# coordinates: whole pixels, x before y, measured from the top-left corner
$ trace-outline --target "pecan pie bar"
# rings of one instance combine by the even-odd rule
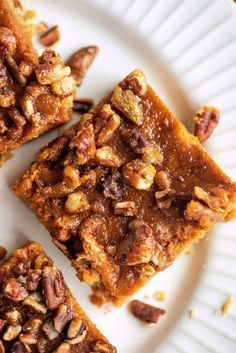
[[[39,57],[31,42],[31,32],[11,0],[0,0],[0,154],[18,148],[26,142],[35,138],[41,134],[56,126],[63,124],[69,120],[70,116],[73,99],[73,93],[75,89],[75,82],[71,75],[71,69],[65,65],[58,54],[51,50],[47,50]]]
[[[116,349],[110,345],[103,335],[99,332],[95,326],[87,317],[71,294],[64,281],[62,274],[54,265],[51,259],[46,256],[40,245],[35,242],[25,247],[15,251],[12,258],[0,266],[0,353],[28,353],[32,352],[47,353],[51,352],[56,353],[115,353]]]
[[[190,243],[203,236],[215,223],[231,220],[236,208],[236,186],[220,169],[207,154],[195,136],[191,135],[168,109],[147,83],[142,70],[136,70],[128,76],[104,99],[75,125],[48,145],[39,155],[37,160],[15,184],[14,191],[26,201],[51,234],[54,242],[71,260],[79,278],[92,286],[94,293],[105,300],[111,299],[117,304],[133,293],[155,274],[170,265],[178,254]]]

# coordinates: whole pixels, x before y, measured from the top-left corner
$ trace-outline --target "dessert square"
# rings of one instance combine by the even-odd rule
[[[88,318],[70,292],[65,283],[62,274],[54,265],[51,259],[48,258],[38,243],[33,243],[25,247],[16,250],[11,258],[0,266],[0,352],[23,353],[37,352],[42,353],[86,353],[90,352],[109,353],[115,353],[116,351]]]
[[[40,152],[37,160],[14,185],[14,192],[24,199],[50,233],[54,242],[70,260],[80,279],[91,285],[94,293],[102,301],[111,300],[119,305],[158,272],[163,270],[173,262],[177,255],[183,251],[186,246],[200,238],[217,223],[230,220],[236,212],[236,186],[213,161],[208,155],[195,136],[189,133],[186,129],[168,109],[147,83],[144,73],[140,70],[136,70],[129,75],[104,99],[75,125],[53,141]]]
[[[37,137],[41,134],[59,125],[63,124],[69,120],[71,115],[71,109],[73,102],[73,93],[75,89],[75,82],[70,74],[71,70],[69,66],[65,66],[59,55],[52,50],[45,50],[41,56],[39,57],[31,42],[31,29],[24,20],[19,11],[14,5],[13,0],[1,0],[0,3],[0,155],[12,150],[18,148],[27,142]]]

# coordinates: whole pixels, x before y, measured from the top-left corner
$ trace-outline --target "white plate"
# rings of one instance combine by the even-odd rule
[[[102,97],[115,83],[136,67],[142,68],[146,73],[149,81],[168,105],[187,126],[192,128],[192,117],[196,108],[204,104],[213,104],[220,108],[223,112],[220,124],[210,140],[208,151],[231,176],[235,178],[236,134],[236,9],[230,0],[167,0],[99,0],[95,1],[61,0],[25,0],[25,6],[38,10],[38,16],[50,25],[59,24],[63,36],[56,48],[65,58],[76,49],[84,45],[97,44],[100,48],[100,52],[78,93],[82,96]],[[226,317],[217,317],[212,313],[231,295],[236,297],[236,253],[235,222],[215,228],[209,241],[204,240],[194,248],[194,254],[181,256],[172,267],[159,274],[134,297],[143,299],[148,294],[147,302],[164,307],[168,314],[155,326],[149,328],[145,327],[130,315],[126,305],[119,309],[109,306],[98,310],[88,300],[89,287],[78,282],[68,260],[51,244],[50,236],[34,217],[32,213],[10,192],[9,187],[34,159],[39,148],[58,134],[58,129],[30,143],[15,153],[15,157],[6,163],[0,171],[0,240],[10,251],[30,240],[40,241],[62,271],[68,284],[90,317],[117,348],[119,353],[170,353],[174,352],[193,353],[236,353],[236,313],[235,309]],[[159,303],[153,299],[153,293],[158,290],[166,290],[167,300]],[[197,310],[197,320],[191,320],[188,315],[188,310],[193,307]]]

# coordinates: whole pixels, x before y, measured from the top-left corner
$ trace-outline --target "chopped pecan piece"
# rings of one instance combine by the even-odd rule
[[[21,342],[15,342],[13,346],[12,345],[11,353],[28,353],[32,352],[31,348],[29,347],[30,346]]]
[[[160,147],[153,141],[149,141],[147,145],[147,146],[144,147],[140,149],[140,151],[142,155],[142,160],[145,162],[157,165],[162,163],[164,159],[164,156],[162,151]]]
[[[111,99],[112,104],[120,111],[130,120],[139,126],[142,125],[144,119],[142,110],[139,104],[139,99],[131,90],[127,90],[123,91],[121,87],[117,86],[114,90]]]
[[[146,78],[142,70],[137,69],[135,70],[129,74],[121,84],[121,87],[124,89],[131,89],[135,94],[140,95],[145,95],[146,92],[148,87]]]
[[[6,49],[9,53],[13,54],[16,49],[17,46],[16,39],[11,30],[5,27],[1,26],[0,27],[0,46]]]
[[[29,294],[27,290],[17,279],[13,278],[11,278],[5,285],[3,291],[6,296],[14,301],[18,302],[23,300],[28,297],[28,293]]]
[[[64,304],[60,304],[58,308],[55,316],[53,320],[55,330],[61,333],[64,328],[69,321],[71,321],[72,317],[72,313],[71,309],[68,305]]]
[[[201,227],[206,228],[204,227],[209,227],[223,219],[223,215],[220,214],[212,210],[207,206],[198,201],[192,200],[187,204],[187,206],[184,213],[185,214],[185,218],[190,221],[194,221],[198,222]]]
[[[3,339],[6,341],[11,341],[17,338],[17,337],[20,333],[22,329],[22,326],[18,324],[13,324],[15,325],[9,325],[5,331],[3,335]]]
[[[38,82],[42,84],[43,85],[49,85],[57,81],[59,81],[66,77],[70,75],[71,71],[69,67],[59,63],[55,64],[40,64],[36,67],[35,72]]]
[[[124,165],[122,172],[125,179],[130,185],[139,190],[148,190],[152,186],[156,172],[156,170],[152,165],[152,164],[144,162],[138,159],[129,162]]]
[[[156,203],[158,208],[162,209],[166,209],[170,208],[172,201],[172,197],[173,191],[170,189],[163,189],[165,190],[155,192]]]
[[[70,324],[67,333],[67,338],[66,342],[70,344],[70,345],[74,345],[79,343],[83,341],[86,336],[87,332],[87,327],[86,325],[81,319],[77,318],[75,319],[73,319]]]
[[[160,317],[166,313],[164,309],[161,309],[142,302],[138,300],[133,300],[132,302],[131,300],[130,307],[131,313],[138,319],[146,323],[157,323]]]
[[[19,69],[18,64],[17,66],[16,62],[12,56],[8,53],[7,53],[5,57],[7,65],[10,70],[20,85],[24,86],[26,83],[26,79],[22,74]]]
[[[104,120],[103,125],[104,125],[100,130],[96,141],[98,145],[102,145],[106,143],[108,140],[110,138],[120,125],[121,121],[120,117],[112,110],[110,105],[106,103],[102,108],[99,114],[99,118],[100,117]]]
[[[71,165],[69,165],[65,167],[63,171],[63,177],[66,184],[70,188],[76,188],[80,186],[82,182],[80,177],[80,173],[78,169],[75,167]]]
[[[92,63],[97,54],[99,50],[97,46],[89,46],[80,49],[71,56],[67,63],[70,67],[72,71],[72,74],[78,86],[79,85],[80,85],[82,81],[85,76],[88,69]]]
[[[94,170],[88,170],[83,174],[81,178],[81,182],[83,186],[84,187],[91,190],[92,189],[95,187],[96,183],[97,174],[96,173]]]
[[[104,181],[103,182],[103,193],[105,197],[106,198],[110,198],[113,200],[120,200],[123,198],[125,191],[126,186],[121,174],[117,171],[114,171],[110,176],[106,177]]]
[[[91,285],[101,282],[100,281],[100,276],[98,272],[91,267],[91,263],[90,256],[86,254],[79,254],[76,258],[73,263],[75,267],[76,270],[78,270],[78,275],[80,279]]]
[[[104,227],[104,222],[100,218],[91,216],[84,221],[81,225],[80,231],[80,235],[85,253],[90,261],[92,267],[99,273],[102,278],[104,284],[105,282],[108,287],[112,287],[117,280],[119,272],[119,268],[114,262],[110,256],[104,251],[103,247],[98,244],[94,236],[98,228]]]
[[[45,267],[43,271],[43,288],[45,300],[48,308],[51,309],[55,309],[62,303],[63,303],[65,292],[65,288],[61,272],[54,267]]]
[[[51,341],[55,339],[59,336],[59,332],[56,330],[55,329],[53,324],[51,320],[49,319],[45,321],[42,327],[42,332],[43,330],[50,341]]]
[[[103,200],[93,200],[91,203],[91,209],[94,213],[102,215],[105,215],[106,211],[106,208],[104,204]]]
[[[92,107],[94,103],[94,100],[91,98],[75,98],[73,102],[73,111],[80,113],[87,113]]]
[[[148,141],[142,133],[136,129],[132,129],[131,132],[128,130],[124,128],[122,128],[121,131],[121,135],[124,140],[135,152],[140,153],[141,153],[142,149],[146,147],[148,145]]]
[[[12,325],[18,323],[20,321],[21,317],[21,316],[20,312],[16,309],[13,308],[13,309],[8,310],[5,314],[5,318],[8,323]]]
[[[229,201],[228,197],[228,193],[223,190],[219,187],[211,188],[207,191],[200,187],[196,186],[195,186],[194,190],[194,194],[197,199],[203,202],[211,209],[215,211],[222,212],[224,212],[225,208],[226,208]]]
[[[70,149],[75,147],[77,160],[77,163],[81,165],[85,164],[86,162],[95,156],[96,152],[96,148],[94,138],[94,131],[93,126],[94,125],[90,124],[86,127],[85,127],[78,131],[77,135],[73,138],[69,145]]]
[[[133,216],[135,216],[137,214],[137,210],[136,207],[135,202],[131,201],[121,201],[123,202],[119,202],[115,203],[114,207],[114,211],[115,215]]]
[[[35,270],[29,270],[27,277],[26,286],[27,289],[31,291],[32,291],[36,290],[39,284],[39,282],[41,279],[41,275],[42,271],[39,269]]]
[[[196,113],[196,115],[193,120],[195,121],[195,128],[194,132],[195,136],[197,136],[200,142],[203,142],[207,140],[212,133],[216,127],[219,121],[220,115],[220,111],[214,107],[210,106],[204,106],[203,108],[199,109]]]
[[[156,173],[155,178],[155,182],[160,190],[170,189],[170,187],[171,183],[167,173],[163,171],[160,171]]]
[[[23,301],[23,305],[28,307],[31,310],[39,314],[45,314],[47,311],[47,309],[43,302],[42,304],[41,296],[36,292],[33,292]]]
[[[47,30],[45,31],[47,32],[42,33],[39,39],[42,45],[46,46],[47,47],[52,45],[56,43],[60,38],[60,33],[59,28],[57,25],[52,27]]]
[[[29,345],[37,343],[38,337],[42,323],[42,320],[35,318],[30,318],[24,325],[22,331],[22,332],[19,336],[20,341],[24,343]]]
[[[155,245],[153,236],[153,232],[149,225],[141,220],[135,219],[129,223],[129,228],[131,231],[133,240],[129,248],[126,258],[126,265],[133,266],[139,264],[149,263],[154,255]]]
[[[70,214],[74,214],[88,211],[90,208],[90,204],[89,206],[88,200],[86,196],[83,192],[79,191],[77,192],[75,192],[68,195],[65,205],[65,211]]]
[[[105,146],[96,150],[96,155],[95,155],[97,163],[110,167],[119,167],[121,163],[119,157],[115,154],[110,146]]]

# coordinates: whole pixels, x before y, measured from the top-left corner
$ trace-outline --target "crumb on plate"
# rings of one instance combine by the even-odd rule
[[[234,303],[234,299],[231,295],[223,304],[223,305],[214,312],[216,316],[217,315],[223,316],[227,315]]]
[[[166,292],[164,291],[156,291],[154,294],[155,299],[159,301],[164,301],[166,298]]]

